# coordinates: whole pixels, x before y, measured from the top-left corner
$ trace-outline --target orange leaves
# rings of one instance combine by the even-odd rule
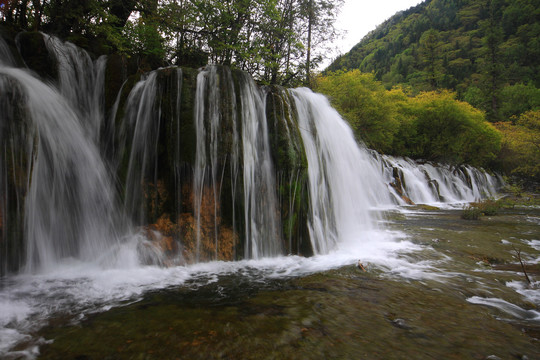
[[[175,219],[171,219],[170,215],[163,212],[156,222],[147,227],[147,237],[165,254],[169,256],[182,256],[187,262],[218,260],[233,260],[235,255],[235,248],[238,242],[238,237],[229,226],[223,223],[220,214],[220,203],[218,197],[214,195],[214,189],[209,186],[203,188],[199,209],[200,213],[198,217],[193,210],[195,208],[193,192],[191,186],[185,185],[182,189],[182,196],[183,200],[182,207],[184,211]],[[165,200],[167,193],[160,181],[156,186],[147,186],[147,189],[155,190],[149,194],[145,194],[146,198],[151,200],[154,208],[160,208]],[[183,253],[179,255],[179,241],[183,247]]]

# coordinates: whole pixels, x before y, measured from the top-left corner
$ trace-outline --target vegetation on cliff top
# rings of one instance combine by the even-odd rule
[[[326,47],[337,34],[333,24],[343,0],[132,0],[71,0],[63,1],[25,0],[0,0],[0,23],[21,30],[45,31],[97,52],[115,51],[145,59],[150,69],[169,63],[194,67],[204,66],[207,62],[226,65],[247,71],[261,82],[285,85],[296,85],[310,82],[310,74],[326,56]]]

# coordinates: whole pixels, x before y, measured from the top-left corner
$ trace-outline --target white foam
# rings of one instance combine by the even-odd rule
[[[523,240],[523,242],[527,244],[529,246],[536,250],[539,250],[540,252],[540,240],[530,240],[532,241]]]
[[[485,298],[477,296],[472,297],[467,299],[467,301],[473,304],[485,305],[497,308],[498,309],[518,319],[536,322],[540,323],[540,312],[533,310],[527,310],[520,307],[516,305],[499,298]]]
[[[528,285],[524,282],[520,281],[511,281],[506,283],[507,286],[513,289],[517,292],[523,296],[529,301],[533,303],[538,306],[540,306],[540,281],[534,281]]]
[[[414,262],[407,254],[425,249],[406,240],[403,235],[378,230],[363,233],[364,239],[350,238],[343,242],[338,249],[328,255],[319,255],[308,258],[297,256],[285,256],[233,262],[212,262],[166,268],[136,265],[133,259],[136,250],[135,239],[117,248],[118,254],[107,255],[119,259],[130,259],[127,263],[117,268],[110,268],[111,261],[88,263],[73,259],[68,259],[57,264],[56,268],[50,268],[45,273],[20,275],[6,279],[0,291],[0,306],[3,310],[0,316],[0,357],[10,355],[9,350],[18,344],[29,341],[29,334],[42,326],[49,317],[62,314],[72,314],[74,318],[80,318],[89,313],[108,310],[112,307],[137,301],[148,291],[186,285],[188,281],[190,287],[202,286],[216,281],[222,276],[232,274],[248,277],[253,283],[272,279],[299,276],[354,264],[360,261],[369,268],[383,269],[386,275],[396,277],[402,276],[415,279],[437,278],[432,262],[422,261]],[[32,357],[33,350],[28,348],[25,357]]]

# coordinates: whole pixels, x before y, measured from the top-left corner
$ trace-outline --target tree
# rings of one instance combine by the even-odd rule
[[[152,56],[156,65],[170,62],[194,64],[208,61],[246,70],[262,83],[294,85],[308,82],[312,72],[327,55],[325,45],[338,34],[333,25],[343,0],[137,0],[2,0],[1,21],[26,30],[39,30],[55,34],[66,40],[106,39],[112,49],[133,56]]]
[[[414,149],[414,156],[430,160],[445,161],[455,163],[467,163],[477,166],[490,166],[499,154],[501,143],[501,137],[498,131],[485,118],[484,114],[467,103],[455,100],[455,93],[444,91],[442,92],[427,92],[411,99],[407,111],[414,119],[415,136],[408,141],[407,148]]]
[[[502,148],[500,158],[502,168],[505,172],[536,181],[540,181],[540,162],[537,160],[540,159],[540,110],[529,111],[521,115],[514,126],[509,122],[502,122],[495,124],[503,135]]]
[[[329,43],[339,35],[334,26],[335,19],[339,10],[343,4],[343,0],[298,0],[299,4],[299,17],[298,28],[296,31],[304,42],[305,52],[305,61],[303,65],[305,69],[305,85],[311,86],[311,76],[312,70],[318,66],[325,57],[325,52],[328,52],[328,46],[324,46]]]
[[[431,29],[423,33],[419,42],[420,46],[419,50],[421,58],[421,68],[424,69],[425,77],[425,82],[427,83],[428,89],[433,90],[437,88],[441,81],[443,71],[441,51],[442,43],[439,38],[439,31]]]
[[[481,62],[481,70],[482,78],[481,82],[483,90],[489,102],[487,109],[487,117],[492,121],[499,119],[499,100],[500,96],[499,92],[503,81],[504,66],[500,48],[503,41],[503,30],[501,24],[501,0],[486,0],[486,8],[488,12],[488,18],[480,22],[480,28],[483,34],[483,44]]]
[[[380,82],[376,81],[372,73],[361,73],[358,69],[348,72],[338,71],[317,78],[315,89],[327,95],[332,104],[351,125],[356,137],[364,141],[368,147],[384,153],[392,153],[395,136],[400,129],[400,123],[398,119],[398,102],[396,97],[387,92]]]

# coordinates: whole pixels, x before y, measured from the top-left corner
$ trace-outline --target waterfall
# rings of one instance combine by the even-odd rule
[[[168,254],[163,259],[139,262],[162,265],[217,260],[258,259],[286,254],[327,254],[348,241],[363,241],[379,222],[377,207],[415,203],[460,203],[494,195],[501,181],[497,178],[472,167],[435,164],[377,154],[357,144],[349,127],[323,96],[306,89],[287,90],[275,87],[259,87],[247,73],[213,65],[197,70],[168,67],[138,76],[138,81],[125,81],[107,124],[104,110],[105,56],[95,60],[74,45],[43,35],[48,50],[58,66],[58,80],[51,86],[25,71],[2,65],[0,72],[1,104],[7,116],[0,129],[3,144],[0,168],[0,223],[2,238],[2,258],[22,258],[2,267],[2,274],[25,263],[28,270],[35,271],[67,258],[95,261],[125,238],[138,234],[147,249]],[[0,48],[3,54],[8,49],[2,41]]]
[[[273,86],[259,87],[247,73],[218,66],[195,69],[168,67],[142,74],[138,72],[124,82],[109,115],[105,117],[104,87],[114,67],[104,56],[94,60],[85,52],[71,44],[43,35],[51,56],[55,58],[58,71],[14,68],[17,59],[0,37],[0,278],[0,357],[21,358],[20,348],[33,347],[32,356],[43,342],[34,338],[52,316],[64,321],[83,318],[85,314],[133,302],[149,291],[183,286],[194,289],[217,281],[220,304],[229,297],[219,290],[239,277],[266,283],[269,278],[297,276],[357,263],[359,259],[381,268],[375,272],[393,273],[391,263],[406,267],[412,257],[403,253],[427,247],[404,240],[381,228],[380,208],[397,207],[414,203],[447,204],[468,202],[495,195],[502,179],[467,165],[451,166],[377,154],[355,141],[352,131],[324,96],[303,88],[289,90]],[[410,271],[430,266],[422,253]],[[32,64],[42,62],[45,51],[41,51]]]
[[[15,66],[16,61],[15,60],[12,53],[4,39],[0,37],[0,65],[13,66]]]
[[[435,204],[472,202],[489,197],[494,197],[498,189],[502,186],[503,182],[501,178],[495,175],[491,175],[480,169],[467,165],[455,165],[437,164],[429,162],[419,162],[406,158],[393,157],[372,153],[383,173],[384,183],[391,184],[390,192],[395,203],[403,205],[409,202],[425,204]]]
[[[200,261],[201,237],[201,218],[203,210],[203,197],[210,197],[210,209],[205,210],[210,212],[213,220],[213,232],[215,251],[215,259],[217,259],[218,239],[218,227],[217,223],[219,198],[218,197],[218,154],[219,132],[221,124],[221,99],[218,82],[217,67],[210,66],[197,75],[197,86],[195,102],[195,127],[197,136],[196,141],[196,153],[193,188],[196,225],[196,260]]]
[[[59,80],[58,87],[62,95],[76,112],[81,125],[94,142],[98,141],[102,124],[104,118],[103,113],[103,99],[106,56],[101,56],[95,61],[92,60],[87,52],[68,42],[63,42],[57,38],[43,34],[46,46],[57,62]]]
[[[243,73],[240,92],[242,125],[244,197],[246,246],[245,253],[245,258],[259,258],[279,255],[282,251],[279,219],[277,215],[278,205],[274,167],[270,154],[266,114],[265,113],[265,97],[263,92],[257,88],[253,80]]]
[[[144,224],[147,218],[144,203],[144,198],[152,195],[147,193],[147,177],[152,184],[157,185],[156,173],[157,169],[157,151],[160,122],[160,108],[155,106],[155,100],[158,93],[156,82],[157,72],[152,72],[144,79],[137,83],[130,93],[126,106],[126,113],[123,126],[124,135],[129,137],[131,147],[125,183],[126,187],[124,199],[124,207],[136,224]],[[129,151],[129,148],[121,148],[122,151]]]
[[[15,81],[24,95],[28,118],[31,122],[32,132],[26,134],[31,160],[27,166],[29,186],[24,205],[24,236],[26,240],[26,268],[30,271],[53,266],[63,258],[72,257],[89,260],[98,258],[116,239],[115,230],[116,219],[113,188],[97,147],[89,140],[81,126],[76,113],[57,91],[22,70],[7,68],[0,68],[0,74]]]
[[[386,202],[386,191],[380,174],[372,162],[367,150],[357,145],[350,128],[340,116],[330,105],[326,98],[307,89],[292,90],[298,112],[299,125],[308,161],[309,189],[311,204],[311,212],[309,228],[312,245],[315,253],[326,254],[342,240],[361,240],[362,233],[374,229],[376,219],[370,210],[381,202]]]

